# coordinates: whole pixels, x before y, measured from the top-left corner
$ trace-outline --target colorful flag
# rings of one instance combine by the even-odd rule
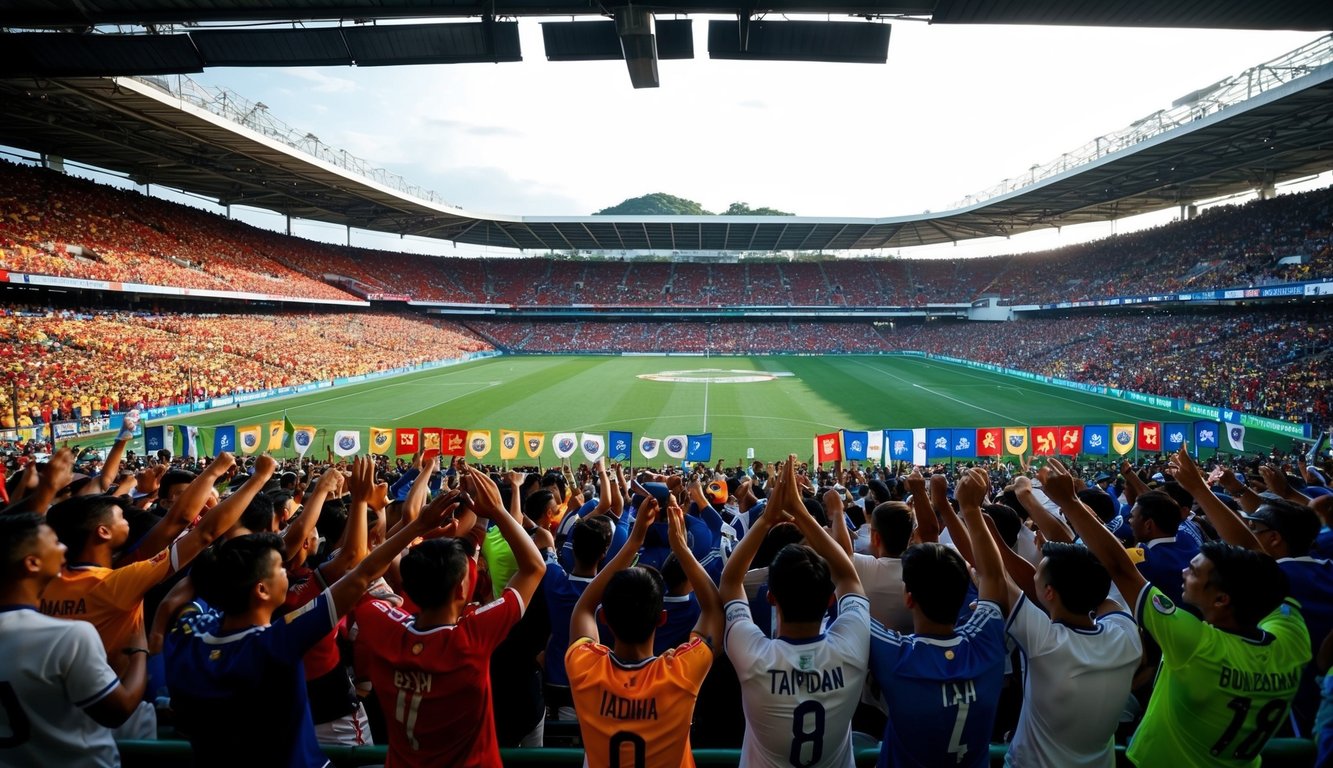
[[[633,443],[631,433],[623,431],[610,431],[608,441],[608,456],[614,461],[630,461]]]
[[[235,440],[234,427],[223,428],[211,427],[200,427],[199,432],[201,448],[206,451],[210,451],[214,458],[224,450],[229,451],[234,450]],[[231,430],[229,435],[225,433],[224,429]],[[227,447],[221,448],[224,441]]]
[[[1031,428],[1031,437],[1033,445],[1033,455],[1053,456],[1058,453],[1057,427],[1051,426],[1044,426]]]
[[[1186,423],[1168,423],[1163,426],[1163,432],[1165,439],[1165,449],[1168,451],[1177,451],[1187,442],[1190,429],[1190,425]]]
[[[441,435],[441,450],[444,455],[451,456],[464,456],[468,442],[468,431],[460,429],[443,429]],[[489,443],[489,432],[487,432],[487,440]]]
[[[951,431],[952,437],[952,447],[951,452],[953,457],[958,458],[971,458],[977,456],[975,441],[976,433],[975,429],[954,429]]]
[[[601,458],[605,452],[605,439],[601,434],[583,433],[580,442],[583,454],[589,462],[594,462]]]
[[[563,459],[569,458],[574,453],[578,446],[578,442],[576,434],[571,432],[562,432],[553,436],[553,447],[558,458]]]
[[[1195,421],[1194,425],[1195,449],[1210,448],[1216,450],[1219,446],[1219,437],[1220,425],[1214,421]]]
[[[1138,449],[1147,452],[1160,452],[1162,448],[1162,424],[1158,422],[1138,422]]]
[[[395,430],[396,442],[396,455],[409,455],[417,453],[419,446],[418,430],[400,428]]]
[[[851,460],[866,460],[868,448],[868,432],[842,430],[842,438],[846,459]]]
[[[1029,435],[1027,427],[1019,427],[1017,428],[1004,428],[1004,435],[1005,449],[1008,454],[1015,455],[1022,455],[1027,453],[1029,445]]]
[[[672,458],[679,459],[684,459],[687,447],[686,435],[670,435],[663,439],[662,447],[666,454]]]
[[[913,455],[912,460],[914,465],[923,466],[926,464],[926,430],[923,428],[915,428],[912,430],[913,440]]]
[[[1083,448],[1082,453],[1092,455],[1108,455],[1110,443],[1110,426],[1105,424],[1098,424],[1094,425],[1085,425],[1083,429]]]
[[[1059,449],[1060,455],[1069,456],[1077,456],[1080,452],[1083,440],[1083,430],[1081,426],[1063,426],[1058,429]]]
[[[640,438],[638,446],[639,451],[644,458],[650,460],[656,457],[661,443],[659,440],[645,436]]]
[[[199,435],[199,427],[178,424],[173,437],[173,452],[177,455],[182,456],[195,457],[199,455],[198,439]]]
[[[951,429],[926,429],[926,460],[950,459],[951,455]]]
[[[166,448],[167,440],[167,429],[166,425],[158,425],[154,426],[145,426],[144,431],[145,449],[146,453],[154,454]]]
[[[391,447],[394,447],[394,433],[393,429],[387,428],[381,428],[369,427],[369,452],[374,455],[387,455]]]
[[[1003,428],[995,427],[991,428],[981,428],[976,430],[977,456],[1000,456],[1003,452]]]
[[[840,432],[816,435],[816,462],[821,463],[838,461],[842,459]]]
[[[491,446],[491,432],[488,430],[473,430],[468,433],[467,441],[468,451],[474,458],[481,459],[485,457],[490,452]]]
[[[292,444],[299,456],[304,457],[312,446],[317,433],[317,428],[313,426],[295,426],[292,437]],[[382,430],[386,432],[389,430]]]
[[[255,453],[260,449],[260,445],[262,433],[262,428],[258,425],[251,425],[242,427],[238,431],[238,436],[240,449],[243,454],[248,455]]]
[[[913,430],[886,430],[884,434],[887,452],[891,460],[905,462],[911,461],[913,457]]]
[[[295,425],[291,421],[285,411],[284,413],[283,422],[284,444],[290,445],[296,429]]]
[[[520,438],[519,431],[500,429],[500,457],[502,461],[516,460],[518,456]]]
[[[423,460],[428,460],[442,452],[443,438],[443,430],[439,428],[424,428],[420,431],[419,444],[422,454]]]
[[[335,433],[334,440],[333,450],[335,454],[341,457],[349,457],[357,454],[360,450],[360,434],[358,430],[340,430]]]
[[[1119,423],[1111,425],[1111,443],[1112,447],[1118,455],[1124,455],[1128,453],[1133,449],[1135,442],[1136,425],[1131,423]]]
[[[882,464],[884,456],[884,430],[877,430],[867,434],[866,460],[875,464]]]
[[[285,419],[270,422],[268,428],[269,435],[267,445],[267,451],[279,451],[283,446]]]
[[[1246,432],[1246,427],[1241,424],[1227,424],[1227,436],[1228,442],[1233,451],[1244,452],[1244,440]]]
[[[545,433],[528,432],[524,432],[522,436],[525,452],[529,458],[536,459],[540,457],[544,447]]]
[[[688,446],[686,460],[693,462],[706,462],[711,461],[712,439],[712,433],[702,433],[704,434],[687,435]]]

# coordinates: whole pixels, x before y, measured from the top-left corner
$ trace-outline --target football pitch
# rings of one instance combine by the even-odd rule
[[[365,451],[370,427],[428,427],[491,430],[492,448],[485,461],[499,464],[498,431],[504,429],[547,433],[541,464],[557,463],[551,444],[552,433],[627,431],[637,438],[712,432],[714,459],[734,463],[752,452],[760,460],[773,460],[789,453],[810,457],[814,435],[840,429],[1049,426],[1144,421],[1189,422],[1191,418],[1165,410],[920,358],[888,356],[651,357],[647,356],[507,356],[234,408],[227,408],[170,419],[198,426],[261,424],[288,416],[294,424],[320,427],[311,455],[322,455],[335,430],[360,429]],[[1290,447],[1293,438],[1251,427],[1246,436],[1246,453]],[[652,463],[672,461],[661,454]],[[645,463],[636,452],[633,464]],[[519,464],[530,463],[521,452]]]

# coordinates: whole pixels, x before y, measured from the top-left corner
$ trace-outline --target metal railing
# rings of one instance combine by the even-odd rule
[[[1170,108],[1159,110],[1136,121],[1124,128],[1096,138],[1044,164],[1034,164],[1025,172],[953,203],[948,209],[965,208],[1029,186],[1155,137],[1246,101],[1274,88],[1284,85],[1333,64],[1333,34],[1326,35],[1283,55],[1177,99]]]
[[[250,100],[226,88],[205,86],[184,75],[138,76],[130,78],[166,92],[172,96],[327,163],[409,196],[440,205],[459,208],[457,204],[445,200],[433,191],[411,183],[401,175],[373,165],[368,161],[341,149],[328,145],[312,133],[295,128],[269,112],[268,105]]]

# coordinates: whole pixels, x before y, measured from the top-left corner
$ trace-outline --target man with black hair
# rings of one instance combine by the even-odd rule
[[[646,498],[639,506],[629,541],[580,596],[571,620],[570,637],[574,639],[566,653],[565,661],[589,766],[633,765],[642,768],[693,768],[689,732],[697,694],[711,666],[723,618],[718,592],[687,545],[683,510],[668,495],[666,509],[670,549],[678,557],[699,599],[701,614],[688,642],[657,656],[652,652],[655,631],[664,619],[662,578],[654,569],[631,565],[659,511],[656,498]],[[600,643],[597,618],[598,612],[615,637],[613,647]]]
[[[1027,658],[1023,708],[1004,763],[1009,766],[1046,766],[1050,768],[1108,766],[1114,763],[1114,735],[1143,650],[1136,623],[1108,594],[1112,583],[1109,573],[1083,545],[1047,541],[1036,570],[1035,591],[1042,607],[1033,604],[1011,578],[1007,580],[1012,609],[1006,629]],[[1092,491],[1108,500],[1104,492]]]
[[[1162,648],[1162,661],[1153,693],[1143,719],[1128,748],[1127,759],[1139,766],[1255,766],[1264,746],[1284,720],[1310,656],[1310,639],[1298,606],[1289,600],[1287,578],[1272,557],[1220,542],[1208,542],[1190,562],[1184,576],[1182,597],[1202,614],[1202,619],[1182,610],[1136,568],[1132,558],[1077,497],[1072,476],[1058,472],[1047,479],[1046,492],[1110,574],[1123,596],[1134,596],[1136,620]],[[1205,487],[1194,494],[1206,510],[1222,503]]]
[[[764,513],[741,540],[723,572],[721,590],[726,601],[726,649],[740,682],[747,727],[740,760],[742,766],[852,766],[851,724],[866,678],[870,623],[868,602],[849,556],[811,515],[800,496],[794,469],[794,454],[775,475],[775,487]],[[770,528],[790,517],[808,544],[787,544],[769,566],[769,602],[778,608],[778,637],[769,640],[752,620],[744,589],[744,575]],[[836,594],[839,615],[825,630],[823,618]]]
[[[1192,537],[1177,537],[1181,522],[1181,509],[1178,502],[1164,491],[1148,491],[1137,496],[1128,521],[1139,546],[1128,551],[1145,579],[1162,591],[1174,603],[1180,603],[1183,587],[1183,572],[1200,549]],[[1125,593],[1125,601],[1133,600],[1133,596]]]
[[[40,515],[28,513],[0,515],[0,654],[0,705],[6,725],[0,744],[0,763],[8,766],[69,765],[119,766],[119,755],[111,730],[121,725],[135,712],[144,694],[147,651],[142,631],[109,653],[126,662],[120,678],[107,662],[108,653],[93,627],[85,622],[54,619],[38,613],[39,594],[62,572],[66,549]]]
[[[698,600],[686,573],[678,558],[673,554],[669,555],[660,572],[664,583],[664,592],[663,601],[666,619],[656,632],[654,642],[654,653],[660,655],[669,649],[688,642],[690,632],[697,622],[701,611]]]
[[[980,768],[989,765],[989,743],[1004,675],[1005,658],[1004,615],[1008,594],[999,546],[991,536],[981,511],[989,486],[989,475],[981,468],[963,471],[954,493],[966,524],[967,545],[973,554],[978,583],[978,602],[970,618],[955,629],[955,622],[966,600],[971,581],[967,563],[956,549],[936,543],[916,544],[903,552],[902,565],[906,604],[913,614],[914,634],[903,634],[872,624],[870,668],[883,693],[889,716],[881,746],[879,767],[948,765]]]
[[[476,582],[475,550],[471,542],[460,538],[434,538],[412,549],[399,564],[405,594],[418,609],[416,616],[380,600],[369,600],[355,609],[358,654],[367,661],[374,690],[389,724],[388,766],[420,768],[427,766],[501,766],[492,703],[489,657],[525,612],[546,571],[542,555],[516,519],[505,508],[495,482],[475,467],[461,467],[462,483],[478,516],[492,520],[514,554],[518,569],[504,586],[501,598],[474,610],[467,610]]]
[[[271,622],[287,597],[288,579],[283,563],[284,544],[278,535],[263,533],[234,538],[204,553],[191,572],[194,585],[207,610],[198,610],[180,617],[166,640],[165,654],[172,702],[179,728],[190,737],[196,766],[280,765],[295,768],[321,768],[329,763],[319,748],[311,718],[301,659],[365,594],[370,584],[385,572],[400,552],[419,536],[456,534],[457,522],[440,527],[446,516],[458,507],[458,496],[442,496],[310,603]],[[354,502],[367,501],[355,495]]]
[[[543,585],[551,628],[545,656],[547,704],[561,719],[576,719],[564,664],[564,652],[569,646],[569,627],[574,608],[581,596],[598,572],[600,563],[612,542],[612,522],[606,515],[593,515],[581,519],[573,527],[570,537],[574,565],[571,571],[567,573],[552,552],[548,551]]]

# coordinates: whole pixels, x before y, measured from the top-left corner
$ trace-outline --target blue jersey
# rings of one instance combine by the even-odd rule
[[[543,584],[550,623],[550,636],[545,649],[546,684],[568,688],[569,683],[564,664],[565,654],[570,644],[569,630],[573,609],[593,578],[569,575],[562,566],[548,558],[546,571],[543,577]]]
[[[1198,610],[1182,602],[1183,583],[1183,572],[1200,549],[1190,536],[1155,539],[1144,543],[1136,550],[1130,550],[1131,557],[1137,561],[1137,567],[1142,576],[1160,590],[1175,604],[1198,616]]]
[[[1277,563],[1289,579],[1290,597],[1298,602],[1312,643],[1311,653],[1316,655],[1323,640],[1333,629],[1333,561],[1308,557],[1282,558]],[[1319,681],[1312,664],[1306,666],[1297,695],[1292,703],[1292,717],[1298,736],[1311,737],[1315,717],[1320,703]]]
[[[567,515],[561,520],[556,533],[558,540],[562,542],[559,552],[559,564],[567,570],[573,570],[574,564],[572,534],[574,526],[588,515],[597,505],[597,500],[593,499],[583,505],[577,512]],[[619,518],[612,514],[606,513],[607,518],[613,522],[612,537],[609,547],[599,566],[604,568],[627,542],[631,526],[630,521],[623,516]],[[562,658],[565,649],[561,649]]]
[[[668,526],[664,520],[649,527],[638,565],[649,565],[660,570],[667,557],[671,554],[668,536]],[[695,559],[701,563],[707,558],[714,545],[713,534],[703,519],[696,515],[687,514],[683,517],[686,527],[686,542]]]
[[[668,595],[664,596],[663,607],[667,614],[666,623],[657,629],[654,640],[654,655],[660,655],[673,648],[688,642],[690,634],[696,624],[701,613],[701,608],[694,592],[678,596]]]
[[[1006,650],[1004,619],[998,604],[981,600],[970,618],[948,638],[900,634],[873,622],[870,649],[870,669],[882,692],[889,713],[878,765],[882,768],[938,768],[942,766],[976,768],[988,767],[990,738],[1003,681]]]
[[[309,709],[302,656],[337,625],[337,616],[327,590],[312,601],[268,625],[225,634],[220,631],[222,616],[211,608],[181,617],[166,639],[164,653],[171,699],[179,729],[189,734],[196,766],[282,766],[288,768],[321,768],[329,762],[320,750]]]

